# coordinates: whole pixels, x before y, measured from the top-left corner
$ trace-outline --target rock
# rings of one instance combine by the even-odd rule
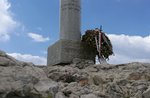
[[[17,64],[16,63],[16,62],[11,60],[8,58],[4,57],[0,57],[0,66],[10,66],[19,65]]]
[[[110,98],[120,98],[124,97],[123,94],[124,94],[120,86],[115,84],[116,83],[112,83],[108,84],[108,85],[106,89],[107,89],[107,94],[108,94]]]
[[[143,98],[150,98],[150,87],[145,91],[143,93]]]
[[[50,94],[45,92],[50,92],[50,93],[52,97],[53,98],[55,97],[55,95],[58,91],[58,84],[55,82],[51,81],[47,79],[47,80],[40,81],[36,84],[34,85],[34,89],[39,92],[42,92],[40,94],[45,97],[49,95]]]
[[[127,79],[132,80],[140,80],[142,76],[141,73],[135,72],[134,72],[130,74],[129,75]]]
[[[142,98],[142,93],[143,92],[139,91],[134,95],[134,98]]]
[[[93,81],[95,85],[98,85],[106,83],[105,82],[103,78],[97,75],[94,75],[93,77]]]
[[[54,97],[58,90],[58,86],[57,83],[48,78],[46,74],[42,69],[37,67],[30,63],[27,63],[18,61],[11,57],[5,54],[0,52],[0,88],[0,98],[41,98],[46,97],[50,94],[49,93],[53,94]]]
[[[77,81],[75,74],[79,72],[78,71],[76,68],[73,68],[68,66],[64,67],[60,66],[55,66],[53,67],[49,67],[45,68],[48,70],[45,70],[48,75],[48,77],[55,81],[58,81],[56,82],[60,81],[69,83]]]
[[[0,56],[3,57],[7,56],[5,52],[1,50],[0,51]]]
[[[86,68],[84,69],[90,72],[98,72],[99,71],[98,68],[97,69],[95,65],[91,65],[93,66],[89,66]]]
[[[92,94],[89,94],[85,95],[81,95],[81,98],[98,98],[96,95]]]
[[[88,76],[88,74],[87,73],[83,71],[79,71],[79,70],[80,69],[69,66],[64,66],[66,67],[60,66],[54,66],[52,67],[48,66],[45,71],[46,71],[47,74],[49,78],[53,80],[53,81],[60,82],[60,81],[65,83],[78,82],[82,80],[83,78],[87,78]]]
[[[62,65],[50,66],[46,66],[38,67],[31,63],[23,62],[19,61],[8,55],[4,52],[0,51],[0,98],[150,98],[149,94],[150,92],[150,64],[148,63],[140,63],[136,62],[132,63],[115,65],[105,64],[92,65],[94,63],[88,60],[77,59],[77,58],[73,60],[73,64],[61,66]]]
[[[18,65],[22,66],[21,62],[8,55],[4,52],[0,50],[0,66],[14,66]]]
[[[0,67],[0,77],[1,75],[0,82],[0,92],[4,94],[2,95],[8,96],[10,96],[6,94],[11,94],[9,95],[15,94],[14,97],[16,94],[15,95],[16,91],[18,96],[19,93],[19,96],[32,96],[30,95],[39,96],[47,96],[47,92],[56,93],[57,93],[57,83],[53,82],[53,81],[46,77],[46,75],[43,70],[40,69],[36,67],[31,66],[33,67],[27,66],[22,68],[21,66],[17,66],[15,67]]]
[[[78,95],[72,94],[71,93],[70,98],[80,98]]]
[[[90,60],[81,59],[77,58],[76,58],[74,59],[73,60],[73,64],[75,64],[75,68],[76,67],[80,69],[86,68],[87,67],[91,65],[94,65],[94,61]]]
[[[84,78],[80,79],[80,80],[79,82],[80,86],[84,86],[89,84],[88,78]]]
[[[59,92],[57,93],[55,98],[66,98],[64,94],[61,92]]]

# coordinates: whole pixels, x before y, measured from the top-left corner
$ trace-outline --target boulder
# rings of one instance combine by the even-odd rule
[[[105,81],[101,76],[95,75],[93,77],[93,83],[96,85],[104,84],[105,82]]]
[[[54,97],[57,92],[58,87],[57,83],[48,78],[46,74],[42,69],[37,67],[34,65],[30,63],[21,62],[16,60],[10,56],[9,56],[2,52],[0,52],[0,88],[0,98],[41,98],[46,97],[50,94],[52,94]]]
[[[0,51],[0,57],[4,57],[7,56],[5,52],[1,50]]]

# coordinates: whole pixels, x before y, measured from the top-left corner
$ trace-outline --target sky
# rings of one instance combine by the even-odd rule
[[[115,55],[111,56],[108,62],[111,64],[117,64],[133,62],[150,62],[150,8],[149,3],[150,5],[150,0],[81,0],[81,32],[83,35],[86,30],[98,28],[102,25],[103,26],[103,30],[108,36],[112,42]],[[47,48],[58,40],[59,40],[59,0],[0,0],[0,49],[19,60],[30,62],[39,65],[46,65],[47,59]]]

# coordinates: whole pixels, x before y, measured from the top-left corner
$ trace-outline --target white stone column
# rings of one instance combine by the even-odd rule
[[[72,63],[73,59],[76,58],[81,58],[89,56],[89,54],[86,54],[86,56],[82,55],[85,54],[82,49],[81,40],[81,33],[80,29],[81,25],[81,0],[60,0],[60,40],[57,41],[57,42],[50,46],[48,48],[47,65],[53,65],[64,64],[68,64]]]
[[[81,29],[80,31],[81,27],[81,1],[79,0],[60,0],[60,39],[61,39],[69,40],[80,41],[81,37]]]

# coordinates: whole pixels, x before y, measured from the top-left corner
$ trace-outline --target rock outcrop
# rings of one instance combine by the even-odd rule
[[[48,77],[57,82],[61,83],[62,87],[58,90],[64,95],[61,96],[67,96],[61,98],[150,98],[149,96],[150,88],[150,64],[146,63],[138,63],[138,62],[126,64],[114,65],[108,65],[110,64],[104,65],[94,65],[87,64],[85,68],[81,69],[82,68],[77,66],[85,66],[83,62],[78,64],[74,64],[63,66],[59,65],[55,66],[50,66],[46,67],[45,71]],[[71,97],[74,96],[76,97]]]
[[[57,92],[58,85],[59,84],[55,82],[48,78],[44,71],[42,69],[35,66],[31,63],[27,63],[18,61],[11,57],[7,55],[4,52],[0,51],[0,98],[50,98],[55,96],[55,92]]]
[[[136,62],[132,63],[116,65],[108,65],[110,64],[102,65],[94,65],[92,61],[83,60],[77,59],[73,60],[73,64],[63,66],[61,65],[41,67],[38,67],[31,63],[29,63],[18,61],[11,57],[5,54],[4,52],[0,51],[0,98],[150,98],[150,64],[146,63],[140,63]]]

